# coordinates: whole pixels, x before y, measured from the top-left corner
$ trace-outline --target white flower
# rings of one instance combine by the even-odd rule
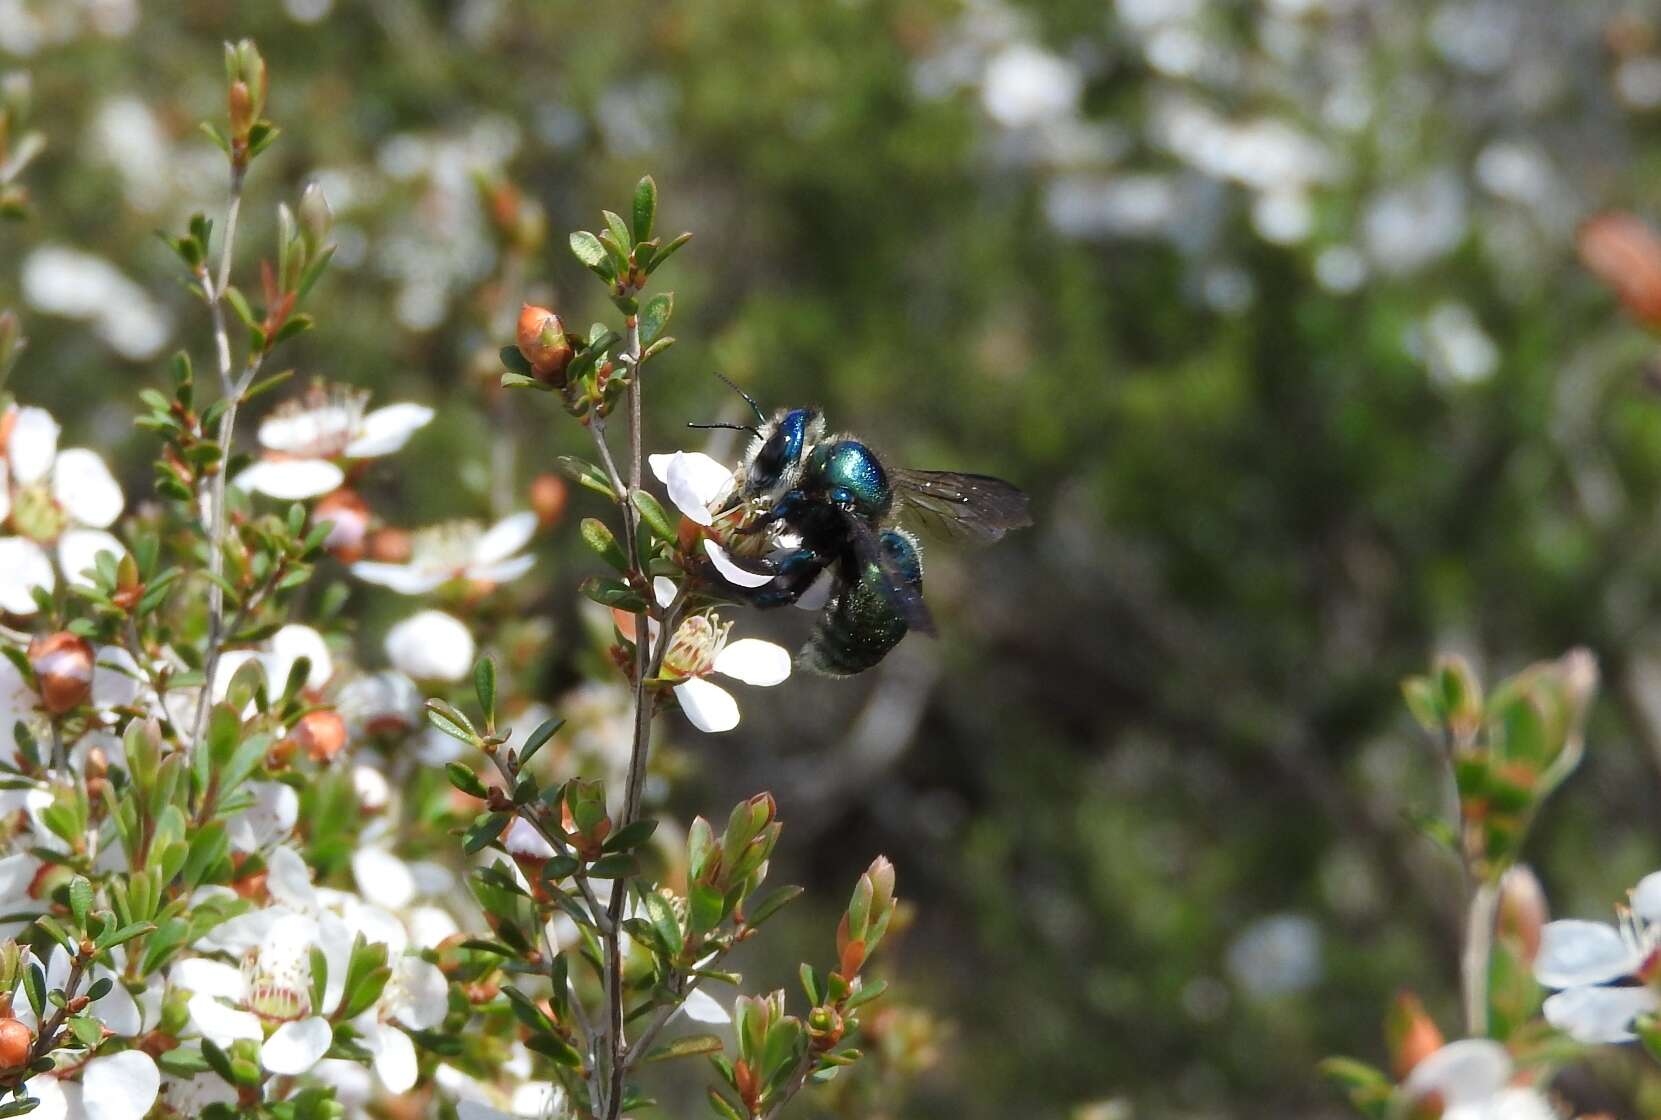
[[[662,675],[678,682],[672,686],[683,712],[694,726],[705,732],[724,732],[739,724],[738,703],[728,691],[708,679],[715,672],[753,686],[770,687],[789,679],[791,664],[790,654],[782,647],[761,639],[728,640],[732,624],[722,622],[710,611],[683,618],[670,640],[662,661]],[[666,605],[674,596],[673,584],[661,576],[653,584],[660,605]],[[654,641],[658,640],[655,623],[651,630]]]
[[[377,458],[400,450],[414,432],[429,423],[435,414],[430,407],[411,403],[394,404],[365,412],[369,393],[344,387],[314,386],[304,397],[281,406],[262,422],[256,436],[267,454],[232,480],[234,485],[283,500],[299,500],[318,497],[338,488],[346,478],[339,461]]]
[[[393,626],[386,636],[384,646],[386,654],[396,669],[410,677],[420,680],[453,681],[461,679],[471,671],[474,658],[474,641],[465,624],[448,614],[435,610],[424,610]]]
[[[651,455],[649,459],[652,471],[664,485],[671,501],[681,513],[696,524],[706,527],[715,527],[715,512],[723,507],[735,488],[736,478],[732,471],[709,456],[698,452],[677,451],[671,455]],[[715,540],[706,536],[703,543],[704,551],[721,577],[735,586],[746,588],[760,587],[771,581],[772,575],[751,571],[734,562],[728,550]],[[755,546],[769,548],[774,544],[794,543],[778,534],[755,538]]]
[[[1442,1105],[1441,1120],[1556,1120],[1557,1115],[1545,1097],[1534,1089],[1509,1086],[1514,1072],[1511,1057],[1502,1044],[1488,1039],[1465,1039],[1448,1043],[1418,1063],[1401,1086],[1404,1093],[1414,1100],[1434,1094]]]
[[[1661,1009],[1661,998],[1649,985],[1609,986],[1628,979],[1647,979],[1661,942],[1661,871],[1645,876],[1631,892],[1631,907],[1617,907],[1618,924],[1570,919],[1550,922],[1543,927],[1539,951],[1534,964],[1535,978],[1545,987],[1560,989],[1546,1000],[1542,1009],[1549,1022],[1583,1043],[1620,1043],[1636,1038],[1630,1027],[1637,1016]]]
[[[361,561],[352,565],[351,571],[361,579],[409,595],[425,594],[454,579],[496,584],[518,578],[530,569],[535,558],[519,552],[530,540],[537,528],[536,514],[526,511],[508,516],[485,531],[475,522],[452,522],[417,531],[412,537],[410,559],[403,563]]]
[[[1007,128],[1029,127],[1068,117],[1073,113],[1083,88],[1083,76],[1074,64],[1029,43],[1015,42],[1006,47],[989,61],[983,80],[982,99],[989,116]]]
[[[93,566],[99,551],[125,554],[124,546],[106,530],[121,513],[125,500],[119,485],[97,453],[85,448],[58,449],[59,425],[44,409],[13,406],[0,415],[0,446],[6,454],[0,461],[0,523],[8,534],[0,536],[0,611],[27,616],[37,610],[31,592],[36,586],[50,592],[56,585],[53,555],[63,576],[73,584],[88,585],[82,573]]]

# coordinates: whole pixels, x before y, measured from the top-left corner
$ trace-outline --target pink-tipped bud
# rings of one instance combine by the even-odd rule
[[[1508,869],[1500,879],[1497,927],[1499,937],[1517,951],[1526,963],[1532,965],[1539,952],[1543,927],[1549,917],[1546,898],[1538,878],[1527,865],[1517,865]]]
[[[1577,243],[1581,259],[1585,266],[1613,289],[1631,315],[1645,326],[1661,327],[1661,240],[1644,221],[1628,213],[1612,212],[1594,216],[1580,227]]]
[[[357,493],[349,489],[341,489],[324,496],[315,507],[314,516],[317,522],[331,522],[332,526],[324,543],[325,548],[344,563],[351,563],[361,559],[364,553],[370,518],[369,507]]]
[[[93,672],[94,654],[89,642],[65,630],[35,638],[28,647],[27,658],[34,673],[44,707],[54,715],[63,715],[83,703],[88,699]]]
[[[1395,998],[1386,1017],[1386,1041],[1391,1059],[1392,1071],[1398,1080],[1405,1079],[1412,1069],[1444,1045],[1443,1034],[1426,1012],[1420,999],[1412,992],[1403,991]]]
[[[554,382],[561,378],[574,356],[574,351],[558,315],[548,309],[525,304],[520,314],[517,329],[517,345],[539,381]]]

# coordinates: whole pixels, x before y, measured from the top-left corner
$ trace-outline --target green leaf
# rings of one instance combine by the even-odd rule
[[[91,906],[93,902],[93,887],[85,877],[77,875],[71,881],[68,888],[71,911],[78,928],[85,930]]]
[[[676,1058],[721,1052],[723,1048],[722,1038],[713,1034],[696,1034],[682,1037],[657,1047],[650,1051],[640,1060],[644,1063],[651,1063]]]
[[[717,1090],[710,1087],[707,1091],[709,1102],[715,1114],[723,1120],[745,1120],[746,1113],[731,1103]]]
[[[880,997],[887,989],[888,985],[886,980],[880,980],[868,983],[862,981],[859,989],[845,1002],[844,1007],[848,1010],[853,1010]]]
[[[516,345],[503,346],[499,351],[499,357],[503,365],[509,372],[529,378],[533,378],[533,371],[530,363]]]
[[[579,591],[586,597],[604,606],[612,607],[636,614],[644,613],[647,608],[645,599],[618,580],[606,577],[591,577],[579,585]]]
[[[645,302],[639,316],[638,327],[642,344],[649,345],[658,339],[671,317],[674,303],[674,292],[665,292],[653,296]]]
[[[664,952],[672,956],[679,953],[685,939],[672,904],[661,894],[649,890],[641,892],[641,897],[651,928],[655,932]]]
[[[586,231],[577,231],[570,234],[569,241],[572,252],[583,265],[604,275],[611,270],[606,249],[595,235]]]
[[[506,827],[510,819],[510,815],[505,813],[490,813],[481,816],[467,831],[464,837],[464,851],[470,854],[476,853],[496,839]]]
[[[746,925],[753,928],[759,926],[777,913],[784,907],[802,896],[805,888],[788,884],[772,891],[753,906],[746,908]]]
[[[512,372],[502,373],[499,383],[503,389],[527,388],[545,392],[555,392],[555,386],[544,382],[533,377]]]
[[[521,765],[527,763],[565,723],[563,719],[551,718],[544,721],[531,733],[518,757]]]
[[[450,784],[460,791],[476,798],[485,799],[488,795],[488,789],[475,772],[460,761],[451,761],[445,765]]]
[[[475,693],[488,728],[493,728],[495,720],[496,686],[496,672],[493,660],[487,656],[477,662],[474,668],[473,678]]]
[[[694,932],[701,935],[713,930],[721,921],[726,911],[724,894],[717,888],[702,884],[693,884],[688,895],[689,922]]]
[[[637,184],[633,197],[632,214],[633,237],[635,242],[643,242],[651,239],[654,223],[658,196],[655,181],[649,174],[641,178]]]
[[[426,710],[428,721],[444,733],[465,743],[476,746],[479,742],[479,737],[468,719],[452,706],[440,700],[433,699],[426,702]]]
[[[670,542],[676,541],[676,531],[662,507],[652,495],[643,490],[634,490],[631,496],[634,505],[649,528],[659,539]]]
[[[656,253],[647,271],[653,273],[671,256],[689,241],[693,235],[689,232],[685,232],[676,237]]]
[[[616,879],[639,874],[640,866],[638,859],[632,854],[617,853],[604,856],[589,866],[588,873],[590,877],[602,879]]]
[[[590,517],[581,521],[580,530],[583,541],[604,560],[618,572],[626,572],[629,566],[625,553],[610,528],[598,519]]]
[[[604,842],[603,851],[608,853],[613,852],[628,851],[642,844],[653,835],[658,825],[658,820],[647,818],[635,821],[614,833]]]
[[[549,1057],[558,1064],[571,1068],[580,1068],[582,1064],[581,1055],[576,1049],[555,1035],[548,1033],[534,1035],[524,1043],[526,1048]]]
[[[628,226],[618,214],[608,210],[601,210],[612,237],[625,254],[633,248],[633,241]]]
[[[618,496],[612,487],[608,478],[602,469],[596,465],[574,456],[557,456],[554,461],[556,468],[567,477],[613,501],[617,500]]]

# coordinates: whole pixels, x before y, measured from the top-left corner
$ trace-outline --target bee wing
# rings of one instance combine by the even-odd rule
[[[919,587],[908,580],[884,549],[873,527],[866,520],[849,514],[845,519],[848,527],[855,557],[861,568],[874,565],[882,575],[882,588],[886,597],[904,619],[910,629],[933,636],[937,631]]]
[[[901,517],[927,529],[937,530],[949,536],[979,544],[989,544],[1001,539],[1008,530],[1032,525],[1027,495],[1012,484],[990,476],[952,472],[923,471],[899,468],[890,471],[890,482],[901,504]]]

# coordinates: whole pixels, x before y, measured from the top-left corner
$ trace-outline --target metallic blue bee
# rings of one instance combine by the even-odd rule
[[[863,442],[845,435],[827,435],[823,417],[815,409],[782,409],[769,419],[751,397],[738,390],[756,413],[760,426],[691,425],[736,427],[754,434],[741,466],[739,487],[728,508],[750,502],[763,510],[745,531],[758,532],[777,525],[788,531],[792,544],[757,562],[757,574],[771,573],[774,578],[756,589],[735,589],[734,595],[763,609],[812,600],[813,590],[829,588],[814,633],[797,657],[802,666],[833,676],[849,676],[875,666],[912,629],[932,634],[935,628],[922,596],[922,564],[916,538],[895,523],[901,518],[940,529],[950,535],[980,543],[996,542],[1008,530],[1031,525],[1026,494],[1005,481],[980,475],[887,468]]]

